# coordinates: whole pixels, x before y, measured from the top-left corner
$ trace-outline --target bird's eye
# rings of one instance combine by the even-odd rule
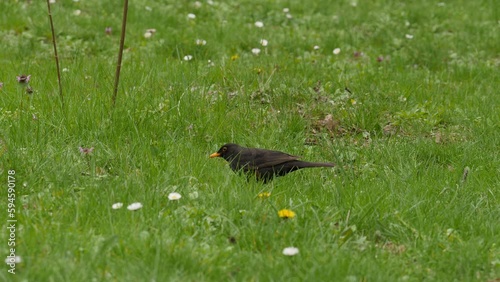
[[[222,152],[226,152],[227,151],[227,147],[223,147],[222,150]]]

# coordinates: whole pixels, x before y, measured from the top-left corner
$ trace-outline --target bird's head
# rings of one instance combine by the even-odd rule
[[[228,161],[230,161],[236,157],[240,152],[243,148],[243,147],[233,143],[228,143],[224,145],[217,151],[209,156],[210,158],[221,157]]]

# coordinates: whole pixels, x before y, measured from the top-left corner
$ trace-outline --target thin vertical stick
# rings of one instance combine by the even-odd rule
[[[54,28],[51,11],[50,4],[49,0],[47,0],[48,12],[50,24],[51,25],[52,39],[56,64],[58,81],[59,89],[59,93],[62,105],[64,106],[64,102],[62,86],[60,71],[59,61],[58,56],[56,44],[56,37],[55,33]]]
[[[121,68],[123,50],[124,46],[127,19],[128,5],[128,0],[124,0],[124,6],[122,22],[121,36],[120,43],[118,58],[118,59],[115,76],[114,92],[113,93],[112,102],[113,106],[114,106],[116,102],[116,98],[118,90],[119,80]]]

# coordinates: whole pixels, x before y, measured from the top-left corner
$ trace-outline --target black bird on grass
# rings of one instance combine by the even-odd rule
[[[300,157],[291,155],[283,152],[264,149],[242,147],[236,144],[230,143],[224,145],[216,152],[210,155],[210,158],[221,157],[228,161],[233,171],[237,172],[241,171],[250,176],[255,176],[257,180],[262,181],[265,183],[273,179],[274,177],[283,176],[298,169],[314,167],[333,167],[336,165],[332,163],[308,162],[299,160]]]

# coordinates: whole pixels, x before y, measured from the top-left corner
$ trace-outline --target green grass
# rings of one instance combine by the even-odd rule
[[[0,172],[7,192],[7,171],[16,170],[16,254],[22,257],[13,276],[6,266],[0,273],[2,281],[497,281],[500,277],[500,206],[499,202],[500,178],[499,11],[495,1],[414,2],[366,1],[304,1],[217,1],[212,5],[165,1],[146,3],[131,1],[120,87],[115,109],[111,103],[122,8],[109,1],[58,1],[52,7],[61,64],[65,105],[60,102],[45,2],[1,1],[0,40]],[[337,169],[313,169],[296,172],[264,185],[234,174],[222,159],[208,159],[208,155],[227,142],[288,152],[312,161],[338,162]],[[6,209],[0,215],[3,230],[0,234],[1,254],[9,254]],[[31,95],[15,80],[19,74],[31,74]],[[279,219],[277,210],[288,208],[298,215],[288,220]],[[297,246],[301,252],[292,258],[282,255],[283,248]],[[132,213],[125,206],[140,201],[144,207]],[[88,157],[80,154],[79,146],[96,148]],[[168,194],[175,191],[184,196],[178,201],[168,201]],[[149,27],[158,31],[148,40],[143,35]],[[258,199],[259,192],[271,192],[269,199]],[[123,201],[125,207],[114,211],[110,206]],[[196,38],[207,40],[206,46],[197,46]],[[252,55],[251,48],[261,48],[260,56]],[[267,48],[259,45],[262,38],[269,40]],[[255,28],[255,21],[263,21],[264,28]],[[0,204],[8,206],[6,191]],[[109,36],[104,31],[109,25],[113,30]],[[291,20],[282,10],[289,7]],[[339,55],[332,54],[334,48],[342,49]],[[188,21],[188,12],[197,16]],[[464,182],[463,171],[470,169]],[[192,54],[191,62],[182,58]]]

